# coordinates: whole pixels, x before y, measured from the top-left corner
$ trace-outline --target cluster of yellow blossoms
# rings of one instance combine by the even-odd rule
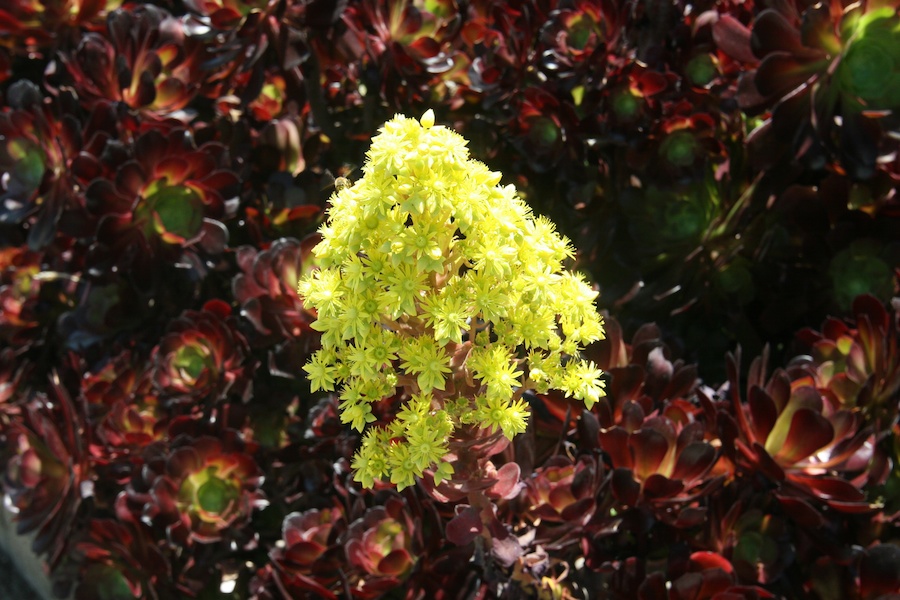
[[[453,432],[461,427],[479,427],[511,438],[526,429],[528,410],[523,391],[558,389],[590,406],[604,394],[599,368],[577,357],[583,345],[604,337],[602,322],[593,303],[597,293],[578,275],[563,269],[563,261],[573,256],[573,249],[546,218],[534,216],[512,186],[500,187],[500,174],[469,158],[464,138],[435,122],[430,110],[419,120],[398,116],[387,122],[372,142],[360,181],[335,193],[315,253],[320,267],[301,280],[297,289],[306,303],[318,312],[313,327],[322,333],[322,347],[305,367],[313,390],[339,390],[342,421],[365,434],[353,464],[356,480],[370,488],[376,479],[388,479],[402,490],[432,466],[436,484],[452,475],[452,467],[445,459]],[[400,387],[406,396],[405,405],[387,426],[366,426],[375,421],[372,404],[397,394]]]

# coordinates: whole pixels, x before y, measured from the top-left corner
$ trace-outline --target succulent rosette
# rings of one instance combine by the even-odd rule
[[[789,369],[795,381],[805,381],[816,387],[836,406],[849,409],[861,408],[868,420],[876,421],[878,431],[886,431],[896,419],[900,386],[900,319],[896,306],[892,311],[887,310],[879,299],[864,294],[854,300],[851,320],[827,319],[819,331],[808,328],[798,333],[798,339],[811,353],[792,360]]]
[[[713,552],[699,551],[691,554],[686,563],[671,568],[667,574],[653,573],[640,587],[640,598],[667,598],[671,600],[735,600],[739,599],[756,600],[775,598],[774,594],[760,587],[740,585],[737,575],[732,564],[725,557]]]
[[[744,86],[738,99],[746,110],[773,107],[770,121],[758,135],[791,139],[793,156],[815,167],[821,167],[833,157],[839,159],[843,169],[859,180],[873,176],[878,158],[895,150],[897,146],[884,134],[895,125],[896,118],[887,118],[900,107],[900,27],[900,19],[892,2],[882,1],[846,5],[835,0],[811,5],[794,2],[761,11],[752,24],[751,35],[745,38],[760,62],[752,77],[752,85]],[[772,148],[772,143],[765,143],[764,148]]]
[[[260,486],[264,477],[252,454],[253,447],[246,447],[233,435],[222,440],[206,435],[182,435],[173,440],[169,450],[151,448],[146,454],[145,467],[134,474],[125,491],[118,497],[116,509],[121,519],[139,521],[144,520],[162,529],[170,543],[180,546],[215,543],[225,538],[245,543],[249,533],[240,531],[255,511],[268,505]]]
[[[667,505],[677,504],[686,505],[714,491],[723,481],[723,476],[713,477],[709,475],[719,457],[716,447],[706,439],[705,425],[698,421],[686,423],[676,422],[665,416],[649,416],[645,418],[637,405],[630,405],[633,413],[624,425],[601,430],[599,434],[599,446],[609,455],[612,468],[611,490],[622,505],[635,506],[645,503],[656,506],[662,511],[661,518],[696,518],[696,514],[686,511],[682,516],[676,511],[670,515],[663,509]]]
[[[134,267],[149,270],[152,265],[146,263],[156,253],[170,253],[193,246],[219,253],[227,242],[227,231],[219,220],[228,217],[227,203],[238,194],[239,179],[229,168],[229,157],[224,146],[211,141],[196,148],[190,133],[183,129],[174,129],[166,134],[151,129],[134,140],[131,158],[105,167],[113,174],[95,179],[85,191],[89,211],[99,219],[97,236],[106,245],[112,255],[110,259],[120,264],[129,260],[139,261]]]
[[[105,34],[91,32],[84,35],[75,49],[61,54],[59,60],[80,102],[86,106],[92,106],[98,102],[120,102],[147,119],[161,122],[167,119],[180,117],[179,111],[187,107],[209,79],[203,71],[202,63],[208,58],[204,45],[187,33],[186,20],[174,18],[166,9],[151,5],[126,5],[108,14]]]
[[[241,304],[241,312],[253,325],[260,338],[259,343],[264,346],[274,342],[300,338],[305,335],[315,335],[309,325],[315,320],[315,316],[304,306],[296,292],[296,283],[312,263],[311,248],[319,239],[313,238],[301,241],[289,238],[280,238],[272,243],[267,249],[260,251],[250,246],[243,246],[237,249],[237,262],[242,271],[234,279],[232,285],[235,299]]]
[[[230,308],[223,301],[211,300],[199,311],[186,311],[171,323],[161,341],[152,352],[154,385],[165,400],[177,403],[209,401],[213,403],[230,395],[244,401],[248,398],[251,383],[247,371],[251,366],[247,342],[230,316]]]
[[[53,241],[63,214],[67,209],[79,212],[84,206],[84,187],[100,173],[96,157],[100,155],[109,140],[117,136],[117,126],[109,103],[99,103],[82,124],[80,111],[69,93],[65,92],[54,98],[44,98],[35,85],[28,81],[19,81],[9,87],[7,104],[0,113],[0,187],[0,224],[29,224],[28,243],[32,250],[42,249]],[[72,235],[85,233],[72,230]]]
[[[393,589],[398,588],[414,569],[419,555],[423,548],[422,532],[407,505],[400,497],[391,496],[382,505],[369,508],[364,515],[350,524],[342,539],[348,566],[348,583],[354,597],[366,599],[376,598]]]
[[[592,2],[584,0],[578,0],[570,3],[562,3],[549,13],[547,22],[541,29],[541,43],[547,49],[542,52],[542,67],[549,73],[563,78],[575,75],[582,76],[581,69],[596,69],[603,66],[607,57],[608,49],[614,46],[622,24],[619,12],[614,3],[607,0],[600,2]]]
[[[338,539],[346,529],[346,522],[342,509],[337,505],[331,508],[315,509],[292,513],[285,517],[282,527],[283,546],[273,549],[270,555],[281,588],[294,597],[303,597],[313,594],[322,598],[337,598],[336,589],[341,577],[340,573],[344,558]]]
[[[74,406],[65,389],[56,381],[53,386],[57,405],[55,409],[47,396],[42,393],[35,393],[21,406],[22,417],[4,430],[6,467],[3,478],[3,488],[14,516],[17,534],[34,532],[32,548],[36,554],[47,554],[47,562],[54,567],[68,549],[67,543],[81,502],[81,486],[88,476],[81,436],[82,425],[75,413]]]
[[[780,488],[775,494],[792,516],[805,526],[815,526],[822,519],[813,504],[819,503],[841,512],[854,513],[872,511],[873,507],[855,483],[856,476],[865,481],[865,473],[876,465],[872,461],[873,428],[864,426],[860,413],[843,408],[828,395],[824,395],[806,379],[791,380],[785,371],[778,370],[766,382],[763,358],[754,359],[748,378],[747,400],[741,402],[738,379],[738,359],[730,355],[728,394],[734,414],[721,421],[723,452],[734,459],[740,470],[763,474]]]
[[[374,66],[378,92],[388,99],[394,99],[400,106],[418,98],[428,98],[433,93],[429,86],[434,84],[436,91],[443,88],[441,76],[455,67],[455,50],[448,42],[454,39],[459,29],[461,15],[454,0],[443,0],[431,3],[409,0],[401,2],[367,2],[350,4],[342,17],[343,23],[349,28],[345,38],[355,38],[356,44],[346,46],[365,49],[366,57]]]
[[[118,521],[113,519],[94,519],[74,543],[75,553],[79,557],[77,582],[74,588],[74,600],[94,600],[98,598],[135,599],[158,599],[164,597],[163,592],[171,570],[164,555],[148,536],[142,524]]]
[[[18,247],[0,248],[0,337],[10,348],[15,347],[24,348],[30,345],[30,332],[41,324],[36,311],[41,285],[41,281],[35,277],[41,272],[43,254]]]
[[[120,5],[122,0],[10,0],[0,11],[0,33],[4,38],[0,48],[7,47],[15,54],[26,53],[48,56],[58,47],[67,45],[72,39],[76,39],[80,29],[101,29],[106,14]]]
[[[130,463],[118,464],[120,458],[138,454],[148,445],[163,438],[166,419],[160,406],[151,371],[142,369],[142,363],[125,350],[94,372],[86,371],[82,379],[81,399],[86,405],[86,410],[89,420],[95,424],[96,446],[95,460],[100,464],[109,461],[114,465],[110,475],[117,478],[130,476]]]
[[[535,470],[524,482],[524,500],[529,506],[527,512],[535,519],[551,524],[550,533],[553,542],[557,544],[561,542],[557,529],[551,525],[570,524],[575,528],[582,526],[592,517],[596,509],[601,486],[605,480],[603,465],[592,456],[581,456],[576,460],[557,455]]]

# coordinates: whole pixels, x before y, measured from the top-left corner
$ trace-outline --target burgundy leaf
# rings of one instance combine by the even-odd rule
[[[632,473],[630,469],[622,468],[616,468],[613,472],[611,482],[612,491],[615,496],[623,505],[630,506],[635,506],[639,499],[641,488],[640,484],[634,480]]]
[[[834,438],[834,430],[830,422],[818,412],[807,408],[801,408],[794,413],[783,447],[779,449],[773,458],[783,463],[792,464],[810,457],[818,450],[831,442]]]
[[[758,61],[751,48],[751,30],[729,14],[722,14],[712,26],[713,39],[719,49],[729,56],[737,60],[752,65]]]
[[[655,473],[668,453],[670,445],[665,436],[658,431],[646,427],[630,435],[629,446],[634,456],[634,469],[636,473],[642,480]]]
[[[701,477],[711,468],[716,459],[716,453],[714,448],[709,444],[705,442],[693,442],[687,446],[680,452],[674,469],[671,477],[674,479],[690,482]]]
[[[684,489],[684,485],[681,481],[670,479],[660,474],[652,474],[644,481],[643,490],[646,497],[663,499],[672,497],[677,495]]]
[[[462,510],[447,523],[445,530],[445,535],[450,542],[460,546],[466,545],[473,541],[483,530],[483,524],[480,516],[480,512],[474,507],[469,506]]]

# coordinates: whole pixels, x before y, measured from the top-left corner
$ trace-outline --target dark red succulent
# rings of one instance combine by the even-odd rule
[[[58,46],[64,46],[81,33],[82,28],[92,30],[101,28],[105,14],[121,5],[121,0],[9,0],[0,11],[0,34],[4,39],[0,47],[7,46],[15,54],[38,56],[49,56]]]
[[[342,508],[337,506],[331,508],[315,509],[292,513],[285,517],[282,528],[283,546],[274,547],[270,554],[279,588],[291,597],[305,597],[312,596],[331,599],[336,598],[337,586],[341,576],[341,566],[344,560],[338,538],[346,529],[346,523]]]
[[[423,548],[422,532],[404,500],[398,496],[390,496],[382,505],[369,508],[363,516],[352,522],[342,537],[342,544],[346,552],[348,584],[354,598],[376,598],[389,591],[398,588],[414,569]]]
[[[834,510],[851,513],[875,510],[857,484],[865,481],[867,470],[879,466],[872,461],[874,439],[871,427],[865,427],[860,414],[842,407],[803,378],[793,382],[785,371],[777,369],[770,379],[765,379],[764,358],[755,358],[748,374],[746,400],[741,400],[738,365],[739,357],[728,355],[729,379],[727,396],[730,400],[731,414],[720,413],[723,450],[726,455],[732,456],[739,469],[751,474],[761,473],[779,487],[775,494],[792,517],[805,526],[816,526],[822,518],[809,501],[826,505]]]
[[[657,410],[669,411],[683,404],[683,400],[692,396],[699,382],[696,365],[687,364],[682,358],[671,359],[672,351],[664,339],[661,329],[654,323],[644,324],[636,330],[629,344],[624,341],[621,326],[614,317],[604,315],[606,338],[594,344],[587,350],[610,379],[606,396],[600,399],[593,411],[598,417],[600,426],[604,428],[620,425],[627,419],[634,429],[633,413],[629,417],[629,403],[633,403],[647,416]],[[673,420],[687,422],[688,416],[678,417],[672,416]],[[698,406],[682,408],[692,413],[698,411]]]
[[[897,306],[890,312],[879,300],[869,294],[855,298],[850,320],[827,318],[819,332],[809,328],[798,333],[798,340],[811,353],[793,360],[789,367],[795,379],[808,378],[803,380],[815,386],[837,406],[850,409],[860,408],[868,418],[880,421],[878,429],[884,431],[895,421],[900,390],[900,317]]]
[[[602,467],[592,456],[580,456],[576,462],[566,456],[556,455],[540,467],[525,481],[524,497],[529,507],[527,511],[532,518],[553,524],[564,523],[583,523],[590,519],[595,509],[600,486],[604,478]]]
[[[759,12],[750,28],[750,36],[745,38],[759,62],[758,67],[746,74],[743,89],[738,99],[745,110],[772,109],[771,116],[756,136],[767,138],[761,146],[764,153],[779,148],[776,140],[790,140],[790,152],[775,152],[768,161],[786,153],[788,159],[800,159],[814,168],[820,168],[833,161],[839,161],[839,168],[859,179],[872,177],[880,157],[887,156],[896,150],[896,143],[885,134],[896,125],[896,111],[900,106],[900,60],[895,49],[900,45],[896,6],[888,0],[849,4],[838,0],[813,4],[797,1],[786,2]]]
[[[460,11],[455,0],[444,0],[432,3],[408,2],[386,2],[382,0],[369,0],[348,5],[341,18],[348,31],[343,36],[345,48],[357,50],[354,58],[362,62],[361,69],[367,70],[366,95],[376,93],[401,106],[430,97],[436,90],[443,95],[449,95],[441,76],[455,68],[456,51],[449,43],[457,34],[461,19]]]
[[[777,597],[770,592],[757,586],[748,586],[740,585],[732,564],[725,557],[713,552],[699,551],[691,554],[686,563],[670,570],[668,577],[660,573],[653,573],[640,587],[638,597],[642,600],[650,600],[654,598],[665,598],[671,600],[759,600]]]
[[[6,467],[3,478],[3,490],[8,499],[9,508],[13,511],[17,534],[35,533],[32,548],[36,554],[47,554],[47,563],[54,567],[68,549],[68,542],[84,493],[82,486],[89,485],[90,476],[81,437],[83,428],[69,395],[57,379],[52,384],[54,395],[53,401],[43,392],[34,393],[21,404],[21,418],[13,422],[4,432]]]
[[[592,72],[604,68],[608,49],[615,46],[618,36],[621,32],[622,16],[615,3],[607,0],[600,2],[593,2],[585,0],[576,0],[572,2],[559,2],[554,10],[550,11],[547,22],[541,28],[541,43],[544,48],[541,56],[542,66],[548,74],[563,77],[586,76],[581,70]]]
[[[646,503],[655,506],[661,511],[660,518],[670,518],[680,524],[679,520],[697,518],[700,513],[674,510],[670,515],[664,507],[676,505],[688,506],[698,499],[713,492],[723,481],[723,476],[716,477],[709,475],[719,457],[716,447],[705,439],[706,426],[701,422],[678,423],[664,416],[650,416],[645,419],[638,405],[631,405],[633,421],[629,418],[624,425],[601,430],[599,434],[599,445],[609,457],[612,469],[611,488],[619,503],[631,507]]]
[[[251,532],[242,531],[243,525],[250,521],[254,512],[268,504],[260,487],[263,479],[262,472],[252,455],[252,448],[247,448],[233,435],[220,439],[209,436],[182,435],[171,441],[168,449],[160,448],[145,453],[145,466],[135,474],[124,492],[117,499],[116,508],[119,518],[150,523],[164,531],[169,543],[184,547],[197,543],[207,544],[226,539],[245,543],[253,537]]]
[[[797,549],[792,542],[795,538],[795,531],[790,520],[773,506],[767,494],[757,494],[748,486],[729,485],[717,497],[710,499],[708,518],[703,525],[709,537],[705,542],[708,549],[728,558],[739,580],[743,582],[770,585],[778,581],[797,560]]]
[[[250,246],[242,246],[237,249],[237,262],[242,272],[235,277],[232,283],[234,296],[241,306],[241,314],[251,322],[260,337],[259,343],[264,345],[312,334],[309,325],[316,318],[304,306],[296,292],[296,283],[311,263],[311,248],[318,240],[317,236],[303,241],[287,238],[276,239],[267,250],[260,251]]]
[[[165,597],[164,591],[171,574],[171,568],[166,558],[141,524],[109,519],[93,519],[74,543],[75,553],[79,558],[77,582],[74,591],[74,600],[92,600],[103,598],[160,600]]]
[[[157,390],[154,389],[151,371],[143,369],[143,364],[128,351],[123,351],[95,372],[84,371],[82,382],[81,399],[86,405],[86,412],[90,421],[95,424],[92,452],[95,462],[104,463],[140,452],[148,445],[163,438],[167,419],[160,406]],[[117,471],[112,476],[131,477],[130,469],[122,465],[126,469],[123,474]]]
[[[171,322],[160,342],[154,349],[152,355],[154,384],[164,402],[185,403],[213,402],[230,396],[246,402],[251,392],[251,381],[247,373],[252,369],[247,342],[230,316],[231,310],[223,301],[211,300],[205,304],[202,311],[187,310]]]
[[[120,102],[149,120],[162,121],[167,119],[188,120],[181,113],[202,90],[209,78],[202,65],[208,58],[204,44],[188,34],[186,20],[176,18],[163,8],[147,4],[125,6],[108,14],[105,33],[85,33],[76,49],[61,54],[59,60],[80,102],[86,106],[92,106],[99,102]]]
[[[65,91],[54,98],[45,98],[31,81],[21,80],[9,87],[7,103],[0,112],[0,170],[3,174],[0,184],[0,224],[29,224],[28,243],[32,250],[42,249],[52,242],[60,225],[61,218],[65,210],[81,211],[84,205],[84,189],[100,172],[96,157],[100,155],[108,141],[117,135],[117,127],[114,114],[109,103],[99,102],[83,122],[79,120],[80,112],[71,94]]]
[[[219,253],[227,243],[227,232],[220,220],[228,217],[239,188],[238,178],[229,168],[229,158],[225,147],[212,141],[196,148],[190,132],[176,128],[165,134],[153,129],[142,134],[134,141],[131,158],[105,166],[110,175],[96,178],[86,190],[87,208],[99,219],[97,236],[112,256],[104,258],[114,264],[151,271],[153,265],[145,263],[155,254],[177,252],[186,247],[196,247]]]
[[[23,348],[29,345],[29,332],[40,324],[36,308],[42,281],[36,276],[41,272],[43,255],[21,247],[0,248],[0,339],[11,347]]]

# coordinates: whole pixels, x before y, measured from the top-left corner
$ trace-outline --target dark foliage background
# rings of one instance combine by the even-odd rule
[[[898,438],[900,206],[897,195],[900,94],[900,16],[891,0],[726,0],[689,3],[678,0],[414,0],[193,0],[127,4],[114,0],[10,0],[0,7],[0,423],[5,462],[3,487],[21,533],[32,532],[59,594],[86,598],[738,598],[886,598],[900,594]],[[311,395],[300,368],[317,344],[311,315],[295,296],[337,175],[352,178],[376,129],[398,111],[416,117],[428,109],[469,140],[472,154],[513,182],[536,211],[551,217],[580,250],[576,265],[598,282],[609,335],[587,351],[608,373],[608,397],[589,412],[559,397],[533,395],[530,430],[512,443],[472,447],[469,470],[447,485],[362,491],[348,470],[359,437],[340,423],[335,396]],[[379,406],[379,418],[390,419],[402,397]]]

